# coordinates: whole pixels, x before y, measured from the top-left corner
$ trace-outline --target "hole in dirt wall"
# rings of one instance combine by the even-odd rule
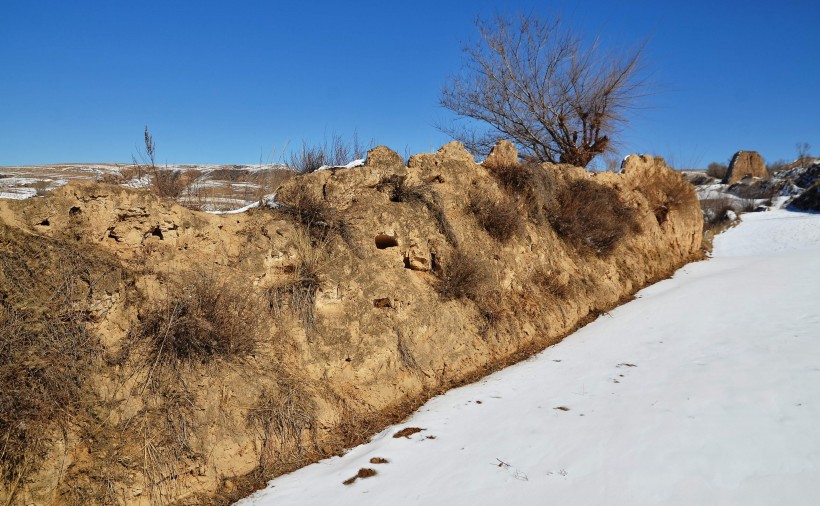
[[[384,234],[380,234],[375,237],[375,244],[378,249],[385,249],[399,246],[397,238],[389,235]]]

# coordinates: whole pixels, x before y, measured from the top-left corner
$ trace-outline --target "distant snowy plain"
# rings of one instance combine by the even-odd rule
[[[616,309],[529,360],[432,399],[401,424],[386,429],[364,445],[271,481],[267,488],[237,503],[242,506],[330,504],[397,504],[496,505],[528,504],[611,505],[677,504],[820,505],[820,215],[778,210],[744,215],[742,224],[715,238],[713,258],[685,266],[669,279],[642,290],[635,300]],[[377,470],[377,475],[343,486],[362,467]],[[425,429],[406,438],[392,437],[403,426]],[[370,464],[373,457],[388,459],[387,464]]]

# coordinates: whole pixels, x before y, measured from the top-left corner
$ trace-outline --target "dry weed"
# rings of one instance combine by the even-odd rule
[[[530,279],[530,285],[534,287],[537,291],[548,296],[558,300],[568,300],[571,296],[571,289],[567,284],[563,284],[554,276],[542,270],[536,270],[532,275]]]
[[[385,191],[389,193],[390,202],[402,202],[409,203],[416,202],[425,204],[432,200],[434,192],[430,184],[422,182],[416,182],[408,181],[408,176],[392,175],[383,177],[375,187],[380,191]]]
[[[179,199],[183,194],[188,186],[201,175],[200,171],[193,169],[184,171],[178,170],[154,168],[151,172],[152,189],[156,195],[164,198]]]
[[[364,158],[366,152],[376,144],[372,139],[368,145],[364,145],[359,142],[358,133],[354,130],[352,142],[347,142],[340,134],[333,134],[330,140],[324,139],[322,143],[316,144],[309,144],[303,140],[300,150],[290,154],[288,166],[301,173],[313,172],[324,166],[339,166],[344,165],[354,160]]]

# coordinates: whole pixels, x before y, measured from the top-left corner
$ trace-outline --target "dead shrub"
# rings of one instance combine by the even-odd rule
[[[85,382],[101,351],[99,340],[89,334],[78,315],[62,314],[62,319],[13,310],[4,304],[0,309],[0,402],[0,480],[13,488],[29,473],[37,469],[48,448],[48,439],[56,436],[55,432],[65,432],[72,417],[76,416],[85,393]]]
[[[491,173],[497,180],[502,187],[514,194],[523,195],[529,192],[533,185],[533,179],[532,166],[528,164],[521,165],[517,164],[514,165],[502,165],[494,166]]]
[[[489,331],[500,326],[515,317],[515,311],[509,300],[509,294],[497,288],[484,291],[477,297],[474,300],[482,319],[479,331],[483,338],[487,338]]]
[[[521,216],[514,201],[507,197],[495,198],[491,197],[487,191],[475,189],[468,194],[467,212],[474,216],[479,224],[491,237],[500,242],[505,243],[520,232],[522,227]]]
[[[713,162],[708,165],[706,172],[707,176],[714,178],[720,181],[724,179],[728,170],[728,165],[724,163]]]
[[[217,360],[236,360],[255,354],[262,339],[262,329],[258,300],[244,288],[210,274],[197,273],[190,276],[182,285],[172,288],[164,300],[144,310],[136,330],[138,338],[148,344],[148,358],[153,368],[158,366],[172,369],[181,365],[194,366]]]
[[[159,168],[156,163],[156,145],[146,125],[143,138],[144,145],[137,155],[132,155],[132,169],[138,178],[146,174],[151,176],[151,190],[160,197],[176,199],[180,197],[187,186],[201,174],[195,170],[184,171]]]
[[[327,164],[329,158],[323,146],[317,145],[310,145],[303,141],[300,149],[290,155],[290,159],[287,165],[292,169],[302,173],[310,173],[315,171]]]
[[[704,220],[704,231],[715,231],[723,228],[732,222],[734,217],[730,214],[735,212],[732,198],[726,195],[716,198],[704,199],[700,201],[701,208]]]
[[[697,196],[691,183],[686,180],[680,173],[659,173],[655,172],[636,189],[646,197],[659,225],[666,221],[668,213],[672,210],[695,204],[697,200]]]
[[[352,142],[347,142],[340,134],[333,134],[329,141],[326,137],[322,143],[312,144],[303,141],[299,150],[291,153],[287,165],[292,169],[302,173],[314,172],[323,166],[343,166],[356,159],[363,159],[367,151],[374,145],[375,141],[371,140],[368,145],[364,145],[359,142],[358,133],[354,130]]]
[[[192,182],[201,175],[200,171],[193,169],[184,171],[172,169],[162,169],[156,168],[151,171],[152,190],[159,196],[165,198],[178,199]]]
[[[714,237],[732,226],[737,220],[737,205],[731,196],[725,194],[715,198],[701,199],[700,203],[703,216],[703,239],[702,248],[707,251],[711,251]]]
[[[641,230],[635,216],[635,211],[626,206],[621,200],[616,190],[587,179],[579,179],[571,182],[559,191],[554,215],[550,216],[549,220],[558,235],[599,256],[605,256],[612,252],[619,242],[630,233],[636,233]]]
[[[531,162],[520,164],[494,167],[491,172],[500,186],[504,189],[520,203],[531,221],[537,224],[547,223],[556,205],[556,183],[550,169]]]
[[[446,300],[452,300],[465,298],[475,300],[480,296],[487,280],[488,270],[485,264],[477,257],[456,248],[439,274],[438,293]]]

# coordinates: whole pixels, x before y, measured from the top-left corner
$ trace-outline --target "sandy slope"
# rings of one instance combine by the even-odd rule
[[[303,504],[815,504],[820,493],[820,309],[820,215],[776,211],[744,216],[744,222],[716,239],[713,259],[681,268],[675,276],[640,292],[637,300],[624,305],[532,359],[430,401],[401,426],[391,428],[342,457],[323,461],[272,481],[268,488],[239,503],[245,506]],[[341,483],[363,467],[375,468],[379,474],[346,487]],[[404,425],[426,429],[406,439],[391,436]],[[390,464],[368,464],[370,457],[389,458]]]

